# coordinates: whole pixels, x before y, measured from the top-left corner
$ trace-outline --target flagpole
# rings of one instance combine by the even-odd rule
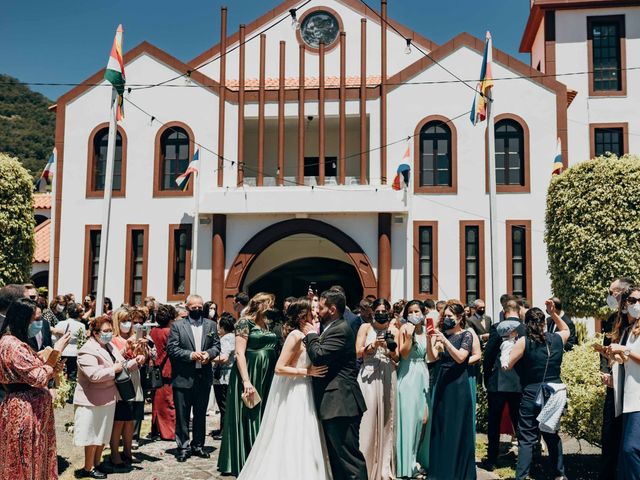
[[[50,303],[57,293],[53,291],[55,274],[54,270],[55,264],[54,258],[55,254],[55,232],[56,220],[55,222],[57,206],[56,205],[57,179],[58,176],[57,171],[57,150],[54,149],[54,168],[50,197],[51,207],[50,231],[49,260],[48,283],[48,299]]]
[[[108,140],[104,189],[103,212],[103,218],[100,239],[97,292],[96,295],[96,317],[103,313],[104,298],[105,294],[106,266],[108,247],[110,220],[112,189],[115,153],[116,133],[117,129],[116,122],[116,114],[118,103],[118,94],[115,88],[112,88],[111,111],[110,109]]]
[[[489,89],[486,94],[487,114],[489,177],[489,202],[490,210],[489,214],[490,232],[490,255],[491,273],[490,296],[491,314],[493,322],[497,322],[499,313],[501,308],[497,294],[499,267],[496,242],[498,238],[497,225],[497,204],[496,187],[495,156],[495,135],[494,120],[492,114],[492,89]]]
[[[198,245],[199,229],[199,203],[200,181],[199,172],[200,168],[198,165],[198,171],[193,173],[194,177],[195,210],[193,222],[193,239],[192,262],[191,285],[191,293],[196,295],[198,291],[197,274]]]

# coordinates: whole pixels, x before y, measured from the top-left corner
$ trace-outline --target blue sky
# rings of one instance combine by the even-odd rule
[[[183,61],[188,61],[219,41],[219,10],[221,5],[228,5],[228,30],[233,33],[240,23],[248,23],[279,4],[281,0],[193,0],[178,2],[167,0],[116,0],[106,1],[84,0],[23,0],[5,2],[0,20],[0,44],[5,46],[0,51],[0,73],[8,74],[26,82],[79,83],[105,66],[117,23],[123,23],[125,30],[124,49],[128,50],[142,41],[147,40]],[[531,0],[451,0],[447,2],[432,0],[389,0],[389,16],[440,44],[461,32],[465,31],[482,38],[486,29],[491,30],[495,46],[527,63],[530,56],[517,53]],[[71,87],[38,86],[33,88],[54,100]],[[366,0],[371,7],[379,8],[379,0]]]

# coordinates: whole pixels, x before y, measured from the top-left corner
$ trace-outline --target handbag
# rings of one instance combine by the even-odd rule
[[[115,385],[118,392],[120,396],[123,401],[133,400],[136,396],[136,394],[132,379],[130,373],[123,362],[123,367],[121,371],[115,375]],[[112,359],[115,364],[116,360],[114,356],[109,347],[106,349]]]
[[[166,362],[169,357],[167,353],[160,366],[157,366],[154,362],[146,367],[144,374],[142,376],[142,385],[144,390],[153,390],[161,388],[163,386],[162,371]]]
[[[241,397],[244,404],[248,409],[252,409],[256,406],[261,402],[261,398],[257,391],[255,391],[251,394],[247,394],[249,395],[243,393]]]
[[[543,407],[553,392],[554,390],[549,388],[546,382],[546,376],[550,357],[550,353],[549,342],[545,337],[545,344],[547,351],[547,357],[543,379],[538,390],[536,394],[535,401],[535,406]]]

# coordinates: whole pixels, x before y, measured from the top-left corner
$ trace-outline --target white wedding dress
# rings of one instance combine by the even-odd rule
[[[311,378],[281,376],[276,374],[273,379],[258,435],[245,464],[237,480],[331,480],[331,473],[322,429],[314,403]],[[306,368],[311,364],[305,348],[297,359],[296,368]],[[290,335],[303,335],[298,331],[294,331]]]

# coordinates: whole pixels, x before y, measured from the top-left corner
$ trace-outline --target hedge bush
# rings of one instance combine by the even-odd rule
[[[562,299],[565,311],[576,317],[604,316],[609,313],[605,301],[608,285],[613,277],[624,275],[640,278],[640,158],[635,156],[618,157],[612,155],[583,162],[554,177],[551,181],[548,190],[546,212],[546,242],[552,291]]]
[[[21,164],[17,158],[16,159],[0,152],[0,286],[11,283],[27,282],[30,276],[34,246],[34,230],[35,224],[33,206],[33,181],[27,170]]]

